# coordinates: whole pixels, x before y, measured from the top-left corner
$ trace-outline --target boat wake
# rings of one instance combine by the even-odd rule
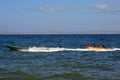
[[[97,52],[106,51],[119,51],[120,49],[120,48],[109,48],[106,50],[92,50],[84,48],[67,48],[53,47],[30,47],[26,48],[24,50],[24,48],[19,50],[19,51],[30,52],[53,52],[66,51],[99,51]]]

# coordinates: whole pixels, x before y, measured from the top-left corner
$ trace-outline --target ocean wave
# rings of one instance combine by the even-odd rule
[[[120,48],[109,48],[106,50],[92,50],[84,48],[67,48],[53,47],[27,47],[29,48],[21,49],[20,50],[20,51],[29,52],[53,52],[66,51],[99,51],[97,52],[102,51],[119,51],[120,49]]]

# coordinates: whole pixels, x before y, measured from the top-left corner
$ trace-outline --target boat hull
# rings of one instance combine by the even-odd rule
[[[9,50],[18,51],[24,49],[24,48],[13,46],[8,45],[6,46]]]

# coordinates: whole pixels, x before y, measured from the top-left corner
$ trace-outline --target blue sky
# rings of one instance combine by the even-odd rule
[[[0,32],[51,32],[76,32],[95,31],[120,31],[120,0],[0,0]]]

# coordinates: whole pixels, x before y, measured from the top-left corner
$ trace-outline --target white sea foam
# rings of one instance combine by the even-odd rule
[[[120,48],[110,48],[107,50],[92,50],[84,48],[67,48],[53,47],[29,47],[26,49],[22,49],[19,51],[32,52],[53,52],[66,51],[116,51],[120,50]]]

